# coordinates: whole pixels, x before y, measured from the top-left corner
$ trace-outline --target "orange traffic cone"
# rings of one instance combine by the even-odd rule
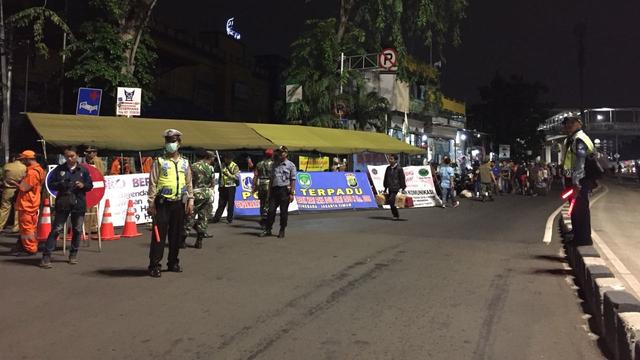
[[[37,230],[37,240],[40,242],[44,242],[48,237],[52,229],[51,220],[51,213],[50,208],[49,199],[45,198],[44,203]]]
[[[121,237],[135,237],[143,235],[139,232],[138,234],[135,216],[135,211],[133,207],[133,201],[130,199],[128,202],[128,206],[125,220],[125,224],[122,232]]]
[[[111,219],[110,204],[109,200],[107,198],[105,205],[102,222],[101,226],[100,231],[101,240],[117,240],[121,237],[119,235],[115,235],[114,230],[113,224]],[[98,239],[98,237],[94,235],[93,239]]]

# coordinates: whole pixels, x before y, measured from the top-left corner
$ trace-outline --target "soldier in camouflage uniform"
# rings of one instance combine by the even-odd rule
[[[254,171],[253,184],[253,193],[258,193],[258,197],[260,201],[260,213],[261,217],[260,224],[263,229],[265,228],[269,204],[269,187],[273,164],[273,149],[267,149],[264,153],[264,159],[257,164]]]
[[[213,153],[206,151],[200,151],[197,155],[198,161],[191,165],[194,193],[194,211],[185,223],[185,240],[190,228],[194,228],[197,233],[197,238],[194,247],[198,249],[202,249],[202,239],[207,236],[208,219],[212,211],[214,184],[215,182],[214,169],[212,165],[213,157]]]

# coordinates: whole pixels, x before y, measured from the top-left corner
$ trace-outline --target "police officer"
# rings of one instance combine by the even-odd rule
[[[269,187],[273,164],[273,149],[266,149],[264,153],[264,159],[257,164],[254,171],[253,184],[253,193],[258,193],[258,197],[260,201],[260,215],[261,217],[260,224],[263,229],[266,227],[266,223],[269,206]]]
[[[573,197],[575,201],[571,215],[573,237],[573,241],[577,246],[588,245],[592,245],[590,219],[589,200],[588,196],[590,191],[594,186],[594,182],[586,177],[585,166],[587,157],[594,153],[594,145],[590,138],[581,130],[582,126],[582,120],[578,117],[565,117],[562,123],[567,136],[564,147],[563,172],[566,189],[573,189],[574,192]]]
[[[180,244],[183,235],[185,216],[192,213],[194,200],[191,171],[188,160],[182,157],[178,152],[181,142],[182,133],[174,129],[167,129],[164,133],[165,143],[163,155],[154,160],[151,171],[148,193],[148,212],[153,218],[153,228],[150,249],[149,276],[156,277],[161,277],[160,264],[163,256],[166,238],[169,242],[168,270],[174,272],[182,272],[178,257]]]
[[[188,218],[185,228],[185,240],[192,226],[197,232],[197,238],[194,247],[198,249],[202,249],[202,239],[207,236],[208,221],[208,217],[212,210],[213,192],[215,182],[214,169],[212,165],[213,157],[213,153],[201,149],[196,155],[198,159],[191,167],[193,180],[194,194],[194,211]]]
[[[226,206],[227,212],[227,221],[230,225],[233,221],[236,188],[239,183],[238,178],[240,171],[239,167],[233,160],[233,155],[230,153],[225,153],[222,158],[224,167],[221,168],[220,182],[219,187],[219,197],[218,206],[213,218],[212,223],[218,223],[219,221]]]
[[[261,237],[271,236],[272,226],[275,221],[276,211],[280,207],[280,226],[278,238],[284,238],[288,219],[288,205],[294,200],[296,176],[296,168],[294,164],[288,160],[288,150],[286,146],[282,146],[275,150],[275,157],[272,170],[270,182],[269,205],[267,220],[264,231],[259,235]]]

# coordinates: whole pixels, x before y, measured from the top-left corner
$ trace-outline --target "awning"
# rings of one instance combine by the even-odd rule
[[[381,133],[293,125],[257,124],[234,122],[179,120],[142,118],[136,118],[27,113],[28,118],[38,133],[46,142],[55,146],[78,145],[92,145],[102,150],[125,151],[144,151],[161,149],[163,142],[162,135],[165,129],[174,128],[182,132],[185,147],[223,150],[264,149],[285,145],[292,151],[315,151],[332,154],[344,154],[364,152],[422,154],[424,150],[414,147]]]
[[[135,118],[100,116],[85,116],[35,113],[27,113],[27,116],[40,136],[53,146],[80,145],[93,145],[102,150],[127,151],[144,151],[160,149],[163,145],[163,131],[169,128],[177,129],[183,133],[183,139],[185,147],[224,150],[255,149],[266,149],[274,145],[244,123],[228,122]]]
[[[380,153],[392,153],[423,154],[425,150],[417,148],[381,133],[348,130],[314,127],[291,125],[257,124],[247,124],[262,136],[279,145],[285,145],[292,151],[314,151],[333,154],[344,154],[365,152]]]

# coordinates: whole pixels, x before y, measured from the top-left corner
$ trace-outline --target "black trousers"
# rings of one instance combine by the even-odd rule
[[[157,225],[158,234],[160,238],[159,241],[156,239],[155,230],[152,230],[150,249],[150,261],[149,268],[160,268],[164,252],[165,244],[168,237],[169,251],[167,264],[170,267],[179,263],[178,257],[180,245],[184,232],[185,210],[185,206],[182,201],[168,202],[166,201],[161,203],[158,199],[156,202],[156,214],[153,221],[154,229]]]
[[[393,217],[398,218],[399,216],[399,212],[397,207],[395,206],[396,198],[398,191],[389,191],[389,194],[388,199]]]
[[[578,196],[575,200],[571,215],[571,219],[573,236],[573,243],[577,246],[592,245],[590,215],[589,193],[592,187],[591,182],[584,179],[580,181],[581,189]],[[571,188],[571,178],[565,178],[565,188]]]
[[[226,205],[227,211],[227,221],[233,221],[236,187],[234,186],[232,187],[219,187],[219,197],[218,206],[212,222],[219,222]]]
[[[273,187],[270,189],[269,200],[269,208],[267,216],[266,230],[270,231],[272,228],[275,221],[276,213],[277,209],[280,208],[280,230],[284,230],[286,228],[288,221],[289,193],[289,188],[285,186],[281,186],[277,187]]]

